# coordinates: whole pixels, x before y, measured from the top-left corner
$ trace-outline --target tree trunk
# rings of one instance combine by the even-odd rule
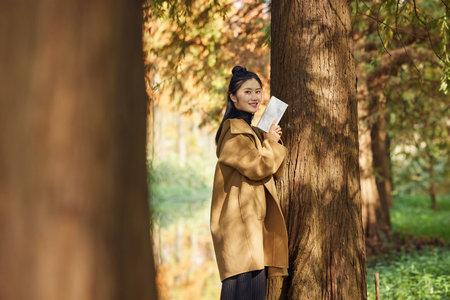
[[[145,155],[146,102],[141,44],[141,5],[140,1],[74,0],[11,1],[7,0],[0,3],[1,36],[0,59],[0,79],[2,83],[0,105],[0,300],[157,299],[149,227]]]
[[[431,201],[431,206],[434,211],[436,211],[438,210],[437,206],[436,195],[436,187],[434,173],[434,159],[432,155],[433,154],[428,153],[429,163],[429,167],[428,171],[429,175],[429,190]]]
[[[373,167],[377,175],[376,177],[376,181],[382,206],[390,207],[393,205],[392,196],[392,187],[391,183],[392,181],[390,167],[390,160],[386,128],[386,114],[383,112],[386,105],[386,97],[381,90],[376,98],[376,113],[379,113],[371,127],[371,134],[373,158]],[[390,219],[389,222],[389,229],[390,227]]]
[[[390,169],[388,156],[387,137],[385,130],[385,122],[383,118],[383,111],[386,102],[383,94],[384,84],[384,73],[377,77],[369,76],[363,71],[357,68],[358,78],[358,91],[357,95],[358,101],[359,137],[359,153],[360,175],[362,206],[363,221],[366,239],[366,245],[375,250],[380,246],[381,236],[390,239],[390,221],[388,200],[391,195],[390,191],[391,183],[390,179],[386,181],[377,180],[376,174],[379,172],[386,176],[390,176]],[[375,166],[380,166],[376,171]]]
[[[181,166],[184,166],[186,162],[187,155],[187,151],[185,128],[185,124],[184,124],[182,115],[177,115],[175,119],[177,134],[176,144],[178,157],[178,161]]]
[[[390,222],[388,204],[381,199],[377,186],[376,178],[373,169],[373,158],[371,132],[372,125],[368,118],[370,110],[370,100],[362,98],[358,103],[359,129],[359,161],[362,207],[363,224],[366,238],[366,245],[373,247],[378,246],[381,240],[381,235],[383,231],[388,238],[389,236]]]
[[[284,141],[289,151],[286,171],[279,185],[280,198],[288,227],[290,260],[290,274],[281,287],[275,279],[269,282],[268,299],[366,299],[365,249],[361,213],[361,200],[358,164],[358,133],[355,66],[353,62],[352,43],[349,37],[351,28],[350,9],[347,1],[296,1],[272,0],[271,93],[290,104],[280,126],[284,129]]]

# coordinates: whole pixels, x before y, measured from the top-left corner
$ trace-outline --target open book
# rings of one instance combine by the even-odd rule
[[[282,117],[288,106],[289,105],[274,96],[273,95],[270,99],[268,104],[262,116],[257,125],[257,127],[266,132],[268,132],[274,120],[277,119],[276,125],[277,124],[278,124]]]

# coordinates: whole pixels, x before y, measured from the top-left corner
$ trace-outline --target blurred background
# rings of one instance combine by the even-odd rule
[[[372,165],[361,164],[361,173],[372,177],[383,190],[380,194],[384,216],[372,233],[367,230],[367,277],[369,299],[374,299],[373,273],[380,273],[382,299],[450,299],[450,199],[449,130],[450,126],[449,103],[449,4],[444,0],[420,0],[416,1],[352,1],[353,49],[357,71],[360,133],[360,150],[374,158]],[[270,1],[243,1],[209,0],[175,1],[149,1],[144,6],[144,23],[143,27],[147,92],[150,99],[147,131],[148,137],[147,154],[154,253],[157,266],[157,283],[161,299],[219,299],[220,285],[209,229],[209,214],[213,176],[216,160],[214,138],[226,104],[226,94],[233,65],[241,65],[261,76],[264,86],[263,104],[254,119],[255,124],[270,96]],[[385,148],[378,150],[376,143],[380,138]],[[376,158],[380,151],[387,154],[387,159]]]

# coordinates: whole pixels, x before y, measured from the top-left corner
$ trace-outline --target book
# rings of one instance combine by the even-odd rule
[[[288,104],[282,101],[274,96],[273,95],[270,99],[268,104],[262,116],[257,125],[257,127],[266,132],[268,132],[274,120],[277,119],[276,125],[279,125],[278,124],[285,112],[288,106]]]

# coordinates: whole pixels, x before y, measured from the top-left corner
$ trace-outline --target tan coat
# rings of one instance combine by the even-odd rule
[[[221,280],[225,279],[231,276],[250,271],[262,269],[269,265],[269,276],[287,275],[288,259],[288,243],[286,227],[278,199],[274,180],[281,176],[285,163],[287,149],[279,143],[266,139],[262,143],[255,132],[243,119],[228,119],[224,123],[217,147],[217,154],[218,160],[215,171],[210,222],[212,237]]]

